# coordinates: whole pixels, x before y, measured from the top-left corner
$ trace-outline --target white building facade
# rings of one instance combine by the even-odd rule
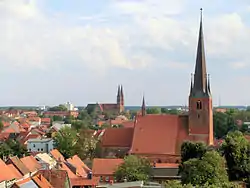
[[[27,142],[27,148],[28,152],[33,152],[48,153],[52,150],[54,149],[54,140],[51,138],[39,138],[37,139],[29,139]]]

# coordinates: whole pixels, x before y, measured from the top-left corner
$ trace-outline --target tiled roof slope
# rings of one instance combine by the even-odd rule
[[[13,156],[15,157],[10,157],[7,162],[9,164],[13,164],[18,171],[19,169],[19,172],[23,175],[25,175],[29,173],[30,172],[29,170],[22,162],[17,156]]]
[[[34,172],[42,168],[41,164],[39,164],[37,160],[32,156],[28,156],[24,157],[20,159],[22,162],[27,168],[30,172]]]
[[[95,158],[93,161],[93,165],[92,172],[94,176],[105,175],[113,175],[113,174],[118,167],[120,165],[125,161],[122,159],[107,159],[99,158]]]
[[[130,147],[131,145],[133,134],[134,128],[107,128],[104,133],[102,137],[102,141],[101,142],[103,147]]]

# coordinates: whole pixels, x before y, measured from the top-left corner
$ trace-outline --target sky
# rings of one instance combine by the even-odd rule
[[[118,84],[123,84],[125,99],[125,105],[141,105],[143,93],[148,105],[187,105],[191,75],[194,71],[200,14],[200,8],[203,7],[203,21],[207,66],[207,70],[211,78],[211,86],[213,97],[213,104],[218,105],[219,97],[221,105],[250,105],[250,64],[249,60],[250,36],[250,7],[250,0],[117,0],[0,0],[0,82],[1,86],[0,99],[0,106],[19,105],[55,105],[69,101],[76,105],[85,105],[89,103],[98,102],[112,103],[116,101],[116,95]]]

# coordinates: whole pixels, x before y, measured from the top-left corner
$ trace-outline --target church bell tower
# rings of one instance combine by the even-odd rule
[[[201,16],[198,43],[196,61],[195,69],[195,73],[191,77],[191,85],[189,99],[189,135],[194,137],[196,141],[203,140],[209,145],[213,145],[213,116],[212,97],[210,87],[210,83],[209,76],[206,71],[206,65],[205,52],[204,41],[202,21],[202,8],[201,11]]]

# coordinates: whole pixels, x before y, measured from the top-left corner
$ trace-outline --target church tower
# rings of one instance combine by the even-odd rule
[[[144,116],[146,115],[146,110],[145,99],[143,95],[143,97],[141,109],[141,115]]]
[[[206,71],[206,64],[205,53],[204,40],[202,22],[202,8],[201,10],[201,16],[198,43],[196,60],[195,71],[194,76],[192,73],[191,80],[191,85],[189,99],[189,135],[194,137],[195,140],[199,141],[203,140],[207,142],[208,146],[213,144],[213,119],[212,98],[210,88],[209,76]]]
[[[117,105],[119,113],[124,111],[124,98],[123,89],[122,85],[120,85],[118,86],[117,99]]]

